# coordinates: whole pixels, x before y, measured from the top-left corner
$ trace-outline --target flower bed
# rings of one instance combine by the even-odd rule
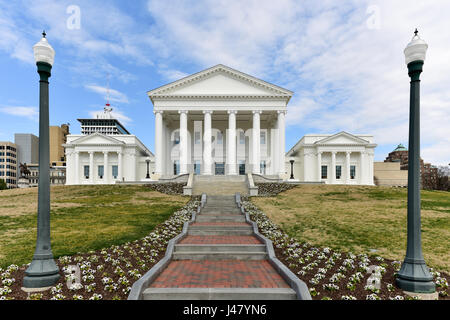
[[[80,253],[73,256],[63,256],[55,261],[60,269],[61,278],[56,285],[49,290],[40,293],[28,294],[21,290],[24,274],[29,264],[20,267],[14,264],[9,266],[4,270],[0,268],[0,300],[20,299],[39,300],[126,300],[133,284],[137,280],[164,256],[168,241],[180,233],[185,222],[190,220],[200,203],[198,197],[191,200],[186,206],[176,212],[167,220],[158,226],[147,236],[139,240],[128,242],[122,245],[84,253]],[[81,283],[74,282],[73,265],[78,265],[80,271]],[[66,284],[70,278],[71,285]]]
[[[254,185],[258,187],[258,195],[265,196],[271,196],[276,195],[281,192],[294,188],[297,185],[285,183],[254,183],[256,184]]]
[[[350,252],[340,252],[327,248],[317,248],[306,242],[301,243],[297,240],[288,236],[261,211],[243,196],[242,201],[244,209],[248,212],[251,219],[257,223],[259,232],[272,241],[277,258],[283,263],[308,286],[313,300],[405,300],[413,298],[404,294],[402,290],[395,286],[395,276],[401,266],[401,261],[396,261],[385,259],[379,256],[370,256],[366,254],[356,255]],[[450,275],[431,270],[440,299],[449,299],[450,291],[448,287]],[[373,284],[367,281],[372,275],[371,271],[382,274],[379,289]]]
[[[186,183],[181,183],[169,182],[167,183],[159,183],[149,184],[145,186],[149,188],[149,189],[163,193],[167,194],[172,195],[172,194],[183,195],[183,187],[187,185]]]

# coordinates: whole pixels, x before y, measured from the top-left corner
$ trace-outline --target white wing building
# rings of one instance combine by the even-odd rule
[[[84,134],[76,135],[72,134],[67,136],[67,143],[63,145],[65,147],[66,159],[66,185],[93,184],[113,184],[118,181],[124,181],[128,182],[141,181],[147,179],[147,166],[150,175],[154,170],[154,156],[140,140],[135,135],[129,134],[123,126],[116,120],[111,118],[110,111],[105,109],[105,115],[99,119],[81,119],[80,121],[84,126],[88,125],[90,130],[83,129]],[[115,125],[120,125],[120,131],[114,129]]]

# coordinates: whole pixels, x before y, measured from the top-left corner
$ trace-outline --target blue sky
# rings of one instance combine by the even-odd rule
[[[286,151],[305,134],[348,132],[374,135],[377,144],[375,160],[381,161],[399,143],[408,144],[409,82],[403,52],[416,27],[429,46],[422,79],[421,139],[423,159],[434,164],[448,164],[450,160],[450,64],[447,59],[450,48],[450,23],[446,13],[450,11],[450,2],[446,0],[424,1],[313,1],[283,0],[273,1],[257,0],[237,1],[231,0],[161,1],[35,0],[0,2],[0,60],[4,72],[0,88],[0,140],[14,141],[14,133],[38,133],[38,78],[31,48],[40,39],[42,30],[46,30],[48,40],[56,51],[55,62],[50,80],[50,121],[52,125],[71,123],[71,133],[80,133],[80,126],[76,119],[90,117],[101,111],[105,103],[107,81],[110,73],[111,101],[116,117],[150,149],[154,151],[154,119],[151,102],[145,93],[149,90],[220,63],[296,92],[288,105]]]

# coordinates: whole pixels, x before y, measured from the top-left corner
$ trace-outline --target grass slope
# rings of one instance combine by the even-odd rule
[[[381,187],[314,185],[302,185],[272,197],[254,197],[250,200],[267,214],[270,219],[282,227],[287,234],[301,241],[306,241],[316,246],[327,247],[343,251],[351,251],[355,253],[371,253],[375,248],[376,254],[386,258],[403,261],[406,250],[407,206],[407,189]],[[421,191],[422,243],[424,256],[428,266],[444,271],[450,272],[450,203],[450,193],[438,191]]]
[[[74,254],[78,252],[85,252],[123,243],[144,237],[153,230],[155,226],[164,221],[174,212],[186,204],[189,199],[181,196],[168,195],[153,191],[143,186],[101,185],[103,186],[65,186],[51,187],[51,232],[52,250],[55,257]],[[12,263],[20,265],[31,261],[35,249],[37,217],[37,188],[0,191],[0,267],[5,267]]]

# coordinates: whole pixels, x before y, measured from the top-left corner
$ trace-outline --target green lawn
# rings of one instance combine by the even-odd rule
[[[275,197],[252,197],[251,201],[264,212],[287,233],[301,241],[306,241],[316,246],[327,247],[343,251],[351,251],[355,253],[370,253],[372,249],[378,250],[374,253],[389,259],[403,260],[406,250],[407,189],[380,187],[315,185],[302,185],[279,194]],[[450,193],[441,191],[421,191],[422,243],[425,260],[429,266],[446,272],[450,272]]]
[[[94,250],[142,238],[152,231],[156,225],[164,221],[174,212],[186,204],[189,199],[185,197],[169,195],[150,190],[143,186],[131,186],[110,185],[106,186],[69,186],[51,187],[51,228],[52,250],[55,257]],[[35,247],[37,216],[37,188],[0,191],[0,266],[4,267],[10,264],[21,264],[31,262]]]

